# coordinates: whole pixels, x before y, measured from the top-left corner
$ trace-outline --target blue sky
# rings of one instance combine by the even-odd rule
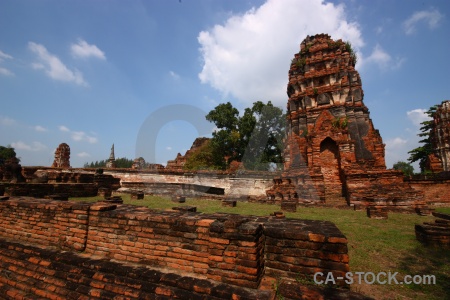
[[[229,101],[241,111],[256,101],[271,101],[285,110],[287,100],[286,87],[290,62],[306,35],[328,33],[335,39],[349,40],[359,53],[357,67],[362,79],[365,103],[370,110],[375,127],[379,129],[386,147],[387,167],[399,160],[407,160],[407,152],[417,146],[419,123],[424,120],[423,110],[450,98],[450,22],[450,1],[383,0],[361,1],[280,0],[256,1],[183,0],[147,1],[40,1],[2,0],[0,5],[0,145],[14,146],[23,165],[51,166],[54,149],[64,141],[71,147],[71,166],[80,168],[84,163],[108,158],[111,145],[115,144],[116,157],[134,158],[141,155],[148,161],[163,163],[188,149],[196,137],[210,135],[214,127],[201,117],[220,103]]]

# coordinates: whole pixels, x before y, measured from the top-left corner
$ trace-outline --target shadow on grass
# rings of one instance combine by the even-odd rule
[[[414,250],[410,252],[400,260],[398,264],[399,268],[404,275],[434,275],[436,279],[436,284],[410,284],[404,286],[412,291],[426,294],[434,298],[428,298],[431,299],[450,299],[450,253],[449,249],[422,245],[418,243]]]

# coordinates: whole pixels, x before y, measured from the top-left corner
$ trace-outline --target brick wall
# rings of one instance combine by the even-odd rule
[[[92,197],[97,195],[98,187],[100,187],[95,184],[91,183],[0,183],[0,193],[9,196],[22,196],[43,197],[47,195],[56,194],[66,194],[70,197]]]
[[[446,204],[450,204],[450,179],[445,180],[408,180],[411,186],[416,190],[424,192],[424,197],[425,201],[429,204],[439,205]]]
[[[167,272],[223,284],[255,289],[258,288],[263,278],[312,277],[315,272],[333,272],[335,277],[342,276],[343,272],[348,271],[347,239],[332,222],[234,215],[218,213],[212,214],[155,211],[144,207],[98,203],[91,204],[72,202],[62,202],[39,199],[22,198],[0,201],[0,237],[20,243],[38,245],[64,250],[78,251],[85,255],[107,259],[126,264],[130,263]],[[344,282],[339,282],[339,286],[345,286]]]
[[[93,259],[70,252],[62,252],[14,243],[0,238],[0,298],[11,299],[149,299],[250,299],[273,299],[273,292],[244,288],[213,281],[170,273],[133,265],[99,259]]]
[[[88,218],[89,204],[43,200],[38,200],[30,198],[21,198],[14,200],[0,201],[0,237],[8,238],[23,242],[46,246],[55,246],[63,250],[71,250],[80,251],[84,250],[86,242],[88,227]]]

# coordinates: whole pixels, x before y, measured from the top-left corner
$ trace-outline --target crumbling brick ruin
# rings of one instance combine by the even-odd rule
[[[384,154],[384,145],[381,137],[371,121],[368,108],[364,105],[362,85],[359,73],[355,70],[356,56],[349,44],[340,40],[334,41],[326,33],[313,36],[309,36],[300,44],[300,52],[296,54],[291,64],[289,72],[287,115],[288,124],[285,154],[285,170],[282,177],[273,179],[276,186],[267,192],[270,201],[277,203],[284,201],[292,201],[300,203],[321,203],[335,199],[345,203],[339,198],[344,196],[348,205],[380,205],[402,210],[424,207],[423,195],[403,182],[402,172],[386,170]]]
[[[204,137],[198,137],[200,138],[196,138],[192,145],[190,149],[186,151],[185,155],[181,155],[181,153],[178,153],[176,158],[174,160],[170,160],[167,162],[166,169],[172,171],[182,171],[184,170],[184,166],[187,160],[193,152],[194,152],[199,148],[206,144],[211,139]]]
[[[25,196],[41,198],[51,195],[64,195],[67,197],[88,197],[97,196],[99,188],[106,188],[110,190],[116,190],[120,188],[120,178],[116,178],[111,175],[105,174],[99,174],[89,173],[72,169],[70,171],[64,170],[55,170],[54,168],[32,167],[23,167],[21,175],[22,180],[17,182],[8,180],[6,181],[0,181],[0,195],[9,196]]]
[[[70,163],[70,149],[69,145],[65,143],[61,143],[55,151],[55,156],[54,161],[52,165],[53,168],[71,168]]]
[[[426,222],[420,225],[418,224],[415,225],[415,231],[417,240],[428,246],[435,246],[443,248],[450,249],[450,215],[446,214],[433,212],[433,216],[437,218],[434,223]]]
[[[63,202],[40,199],[16,199],[0,200],[0,293],[14,299],[21,299],[27,295],[32,298],[38,297],[46,299],[88,297],[92,299],[121,297],[145,299],[167,299],[171,298],[196,299],[275,299],[272,283],[277,279],[280,285],[285,285],[284,297],[292,293],[292,278],[312,279],[314,272],[332,272],[335,278],[350,270],[346,237],[330,222],[221,214],[205,214],[176,211],[156,211],[143,207],[102,203],[80,203],[68,201]],[[298,288],[297,297],[309,296],[322,298],[332,292],[334,299],[365,298],[345,290],[346,284],[343,280],[337,280],[337,286],[328,288],[293,285]]]

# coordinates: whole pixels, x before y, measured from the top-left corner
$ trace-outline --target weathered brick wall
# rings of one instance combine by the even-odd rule
[[[38,245],[58,247],[63,250],[73,250],[80,251],[84,250],[86,242],[88,226],[88,218],[89,204],[43,200],[38,200],[30,198],[21,198],[14,200],[0,201],[0,237],[13,239],[15,240]]]
[[[195,278],[133,265],[128,265],[103,259],[94,259],[69,252],[64,252],[23,245],[0,239],[0,299],[96,299],[223,299],[274,299],[272,291],[265,291],[234,286],[205,279]]]
[[[450,204],[450,179],[445,180],[409,180],[410,185],[416,190],[424,192],[424,197],[425,201],[429,204],[439,205],[446,204]]]
[[[214,215],[201,215],[197,213],[167,212],[153,212],[149,209],[123,205],[114,209],[115,205],[99,205],[91,207],[91,214],[89,222],[89,233],[86,252],[122,261],[136,262],[158,267],[166,267],[200,275],[215,280],[253,288],[257,287],[263,271],[262,252],[263,246],[262,225],[243,217],[218,214]]]
[[[0,183],[0,192],[4,191],[0,194],[4,194],[8,196],[22,196],[43,197],[47,195],[56,194],[65,194],[71,197],[92,197],[97,195],[98,186],[92,183],[64,183],[60,184],[56,183]]]
[[[417,240],[428,246],[437,246],[437,247],[450,249],[450,215],[448,214],[433,212],[433,216],[437,218],[434,223],[426,222],[420,225],[418,224],[415,225],[415,231]]]
[[[292,278],[296,279],[300,277],[311,278],[315,273],[320,271],[324,273],[333,272],[336,279],[338,277],[345,278],[345,272],[349,272],[349,260],[347,244],[347,239],[336,227],[333,223],[326,221],[286,220],[282,222],[270,222],[266,224],[264,232],[266,241],[265,254],[265,274],[277,278]],[[337,284],[341,286],[347,286],[343,280],[337,280]]]
[[[0,201],[0,238],[8,239],[20,243],[29,243],[64,250],[78,251],[86,255],[111,259],[120,263],[129,263],[220,283],[254,289],[258,288],[263,278],[312,277],[315,272],[333,272],[336,278],[348,270],[347,240],[332,222],[234,215],[218,213],[212,214],[155,211],[147,208],[129,205],[116,205],[98,202],[93,204],[72,202],[60,202],[41,199],[20,198]],[[339,285],[346,286],[342,281]]]

